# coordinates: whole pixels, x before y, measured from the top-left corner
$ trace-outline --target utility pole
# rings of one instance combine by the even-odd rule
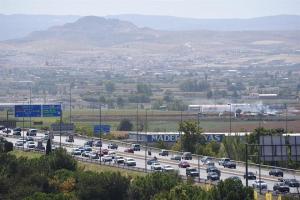
[[[145,115],[145,131],[146,135],[145,133],[146,137],[146,142],[145,157],[145,170],[147,173],[147,158],[148,144],[148,138],[147,134],[148,128],[147,113],[147,109],[144,111],[146,112]]]
[[[101,163],[102,147],[102,126],[101,128],[102,124],[101,126],[102,122],[102,108],[101,97],[99,94],[99,137],[101,142],[100,147],[100,165]]]
[[[138,138],[139,130],[138,131],[139,121],[138,115],[139,109],[139,105],[137,102],[136,109],[136,140],[137,144],[139,140]]]
[[[72,99],[71,86],[73,84],[70,84],[70,89],[69,87],[70,91],[70,95],[69,99],[70,97],[69,102],[70,106],[69,110],[70,109],[69,111],[70,117],[70,125],[72,122],[72,104],[71,106],[72,101],[71,103]]]
[[[60,147],[61,149],[61,143],[62,129],[62,117],[63,113],[61,110],[60,119],[60,145],[59,143]],[[60,103],[61,109],[62,107],[62,103]]]
[[[245,172],[246,176],[246,187],[248,187],[248,145],[246,142],[245,146],[246,144],[246,174]]]
[[[232,131],[231,122],[232,115],[231,112],[232,112],[231,109],[232,111],[231,106],[232,104],[230,102],[229,106],[230,104],[230,131],[229,129],[230,133],[229,135],[231,136],[231,129]]]
[[[288,129],[287,120],[287,116],[288,108],[286,103],[285,105],[285,132],[288,133]]]
[[[182,140],[182,130],[178,130],[180,131],[180,142],[181,148],[180,146],[181,153],[183,151],[182,148],[183,147]],[[180,126],[182,126],[183,118],[183,113],[181,112],[183,112],[181,108],[180,124]]]
[[[30,110],[29,108],[30,112],[29,114],[30,114],[29,118],[30,116],[30,129],[31,127],[31,115],[32,109],[31,100],[31,96],[32,90],[30,85],[30,98],[29,98]]]

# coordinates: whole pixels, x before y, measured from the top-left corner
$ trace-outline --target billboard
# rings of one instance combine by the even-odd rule
[[[291,146],[291,160],[296,161],[300,161],[300,137],[298,136],[289,136],[289,143]]]
[[[15,117],[40,117],[42,116],[41,105],[15,105]]]
[[[285,141],[285,137],[283,136],[260,136],[260,156],[262,161],[284,161],[288,159],[286,142]]]
[[[109,125],[95,125],[94,128],[94,135],[99,135],[100,133],[100,129],[102,134],[106,134],[110,133],[111,126]]]
[[[42,116],[45,117],[60,117],[62,113],[61,105],[42,105]]]
[[[152,135],[147,135],[147,142],[156,142],[160,141],[167,142],[176,142],[180,137],[180,135],[178,134],[150,134]]]
[[[72,123],[55,123],[51,124],[51,131],[54,131],[59,132],[61,130],[63,132],[67,132],[74,131],[75,129],[75,125]]]

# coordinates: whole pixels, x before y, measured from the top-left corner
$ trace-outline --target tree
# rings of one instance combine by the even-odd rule
[[[152,94],[151,86],[146,84],[138,83],[136,87],[137,87],[137,92],[138,94],[142,94],[146,96],[151,96]]]
[[[119,127],[118,125],[118,130],[121,131],[132,131],[133,125],[129,119],[122,119],[120,122]]]
[[[198,144],[205,144],[205,139],[203,135],[200,133],[202,133],[202,129],[199,128],[199,131],[196,123],[191,121],[183,121],[179,126],[179,131],[183,132],[182,139],[181,138],[183,149],[186,151],[190,152],[195,153],[197,143]]]
[[[109,81],[105,83],[105,90],[109,93],[113,93],[115,89],[115,84],[113,82]]]
[[[51,146],[51,142],[50,137],[47,141],[46,148],[46,155],[49,155],[50,154],[52,150]]]
[[[123,106],[124,108],[124,103],[125,103],[124,99],[120,96],[118,96],[116,102],[118,107],[122,108]]]
[[[172,102],[174,98],[173,94],[171,90],[166,90],[164,93],[164,95],[163,100],[167,102]]]

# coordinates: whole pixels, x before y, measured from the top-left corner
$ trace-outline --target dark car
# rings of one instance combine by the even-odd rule
[[[209,172],[207,175],[207,180],[215,181],[220,180],[220,177],[218,173],[214,172]]]
[[[110,143],[108,146],[109,149],[118,149],[118,145],[114,143]]]
[[[182,159],[187,160],[192,160],[192,154],[189,152],[184,152],[182,156]]]
[[[92,141],[88,141],[84,143],[84,146],[88,146],[92,147],[94,142],[95,141],[90,140]]]
[[[170,158],[172,160],[180,161],[181,159],[181,155],[175,155]]]
[[[279,169],[273,169],[269,171],[269,172],[270,177],[272,175],[277,177],[281,176],[279,177],[283,177],[283,171]]]
[[[246,179],[246,177],[248,177],[248,180],[256,180],[256,177],[253,172],[248,172],[248,176],[245,175],[247,174],[244,174],[244,179]]]
[[[74,142],[74,138],[73,135],[68,135],[70,136],[67,136],[65,141],[67,142],[71,142],[69,143]]]
[[[152,165],[154,163],[158,162],[157,158],[152,158],[154,159],[151,159],[147,161],[147,165]]]
[[[98,140],[94,142],[94,146],[97,147],[102,147],[102,141],[100,140]]]
[[[292,187],[300,187],[300,183],[295,179],[285,179],[284,182],[287,186]]]
[[[288,193],[290,191],[289,186],[286,185],[282,182],[277,182],[279,183],[275,183],[273,187],[273,190],[281,193]]]
[[[190,167],[190,164],[186,161],[181,161],[178,165],[179,168],[185,168]]]
[[[168,156],[169,155],[169,151],[165,150],[161,150],[161,152],[159,152],[159,155],[162,156]]]
[[[21,131],[13,131],[13,135],[20,136],[21,136]]]
[[[199,173],[197,169],[192,167],[188,167],[187,169],[186,167],[186,176],[197,177],[199,177]]]
[[[236,163],[232,161],[228,161],[223,163],[224,168],[232,168],[236,169]]]
[[[129,153],[134,153],[134,150],[132,148],[128,148],[124,150],[124,152]]]
[[[209,167],[206,169],[207,173],[215,172],[216,173],[220,176],[221,174],[221,172],[218,168],[214,167]]]
[[[19,127],[17,127],[13,129],[13,132],[21,132],[23,130]]]

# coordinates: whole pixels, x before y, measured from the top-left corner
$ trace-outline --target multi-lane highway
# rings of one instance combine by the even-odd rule
[[[170,159],[173,153],[172,152],[167,156],[161,156],[158,154],[158,150],[151,149],[151,156],[149,156],[145,148],[142,148],[141,151],[136,151],[133,153],[127,153],[123,151],[131,145],[124,143],[119,143],[118,149],[114,151],[119,155],[126,157],[134,158],[136,162],[136,168],[143,168],[147,167],[147,171],[151,171],[150,165],[146,165],[146,161],[156,156],[161,165],[171,165],[174,169],[179,171],[180,175],[185,175],[186,173],[185,168],[179,168],[178,165],[179,161],[175,161]],[[232,176],[239,176],[245,186],[246,183],[244,177],[245,171],[245,167],[243,163],[237,163],[236,169],[229,169],[219,165],[215,160],[215,165],[221,172],[221,179],[223,180],[228,178]],[[84,146],[84,143],[92,138],[76,137],[73,143],[66,142],[66,136],[54,136],[53,142],[57,145],[61,142],[62,146],[66,148],[69,153],[76,147]],[[268,190],[272,190],[274,183],[278,182],[278,178],[273,176],[269,176],[269,169],[261,168],[261,179],[266,182],[268,186]],[[193,157],[193,159],[188,161],[191,166],[198,168],[198,161],[200,168],[200,178],[202,181],[207,179],[206,166],[202,162],[197,160],[198,158]],[[290,179],[294,178],[300,181],[300,174],[292,170],[288,171],[284,171],[284,179]],[[248,170],[249,172],[253,172],[258,179],[259,171],[259,167],[251,165]],[[102,140],[103,144],[102,149],[108,149],[108,144],[111,142]],[[19,138],[15,137],[7,137],[7,140],[15,143]],[[290,193],[298,193],[298,188],[290,187]],[[44,137],[44,133],[39,133],[35,138],[37,142],[37,140]],[[92,147],[96,152],[101,147]],[[253,181],[249,179],[249,186],[252,186]],[[7,135],[1,131],[0,130],[0,134]],[[198,177],[194,180],[198,181]],[[26,149],[26,143],[25,146]]]

